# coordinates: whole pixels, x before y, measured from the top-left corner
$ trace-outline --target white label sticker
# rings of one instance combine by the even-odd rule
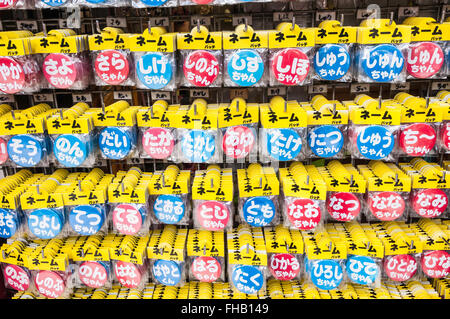
[[[308,88],[308,93],[311,94],[326,93],[327,91],[327,85],[310,85]]]
[[[207,89],[191,89],[190,92],[190,97],[193,98],[208,98],[209,96],[209,90]]]
[[[129,158],[126,160],[127,164],[132,164],[130,165],[137,164],[142,164],[144,163],[144,159],[142,158]]]
[[[286,87],[269,87],[267,91],[267,95],[269,96],[286,95]]]
[[[398,12],[398,17],[414,17],[419,15],[419,7],[399,7]]]
[[[450,5],[444,5],[443,8],[443,12],[446,14],[450,13]]]
[[[370,85],[368,84],[351,84],[351,88],[350,89],[351,93],[356,93],[369,92],[370,88]]]
[[[200,25],[207,26],[211,25],[211,17],[203,16],[194,16],[192,17],[191,18],[191,26],[196,26],[198,22]]]
[[[17,21],[17,29],[20,30],[26,30],[30,31],[34,33],[38,32],[38,30],[37,21],[29,20],[23,20],[21,21]]]
[[[233,26],[236,26],[241,24],[245,24],[246,20],[248,25],[252,25],[252,16],[233,16],[232,21]]]
[[[392,83],[390,88],[392,92],[393,91],[399,91],[404,90],[409,91],[410,87],[410,83],[409,82],[405,82],[403,83]]]
[[[450,87],[450,82],[432,82],[432,86],[431,89],[434,90],[442,90],[449,89]]]
[[[8,94],[0,94],[0,102],[4,103],[6,102],[10,103],[14,103],[15,102],[14,95]]]
[[[371,10],[365,9],[358,9],[357,12],[357,19],[367,19],[373,12]]]
[[[117,91],[115,92],[114,93],[114,99],[119,100],[132,100],[132,95],[131,91]]]
[[[336,12],[334,11],[323,11],[321,12],[317,12],[316,15],[316,22],[320,22],[328,20],[336,20]]]
[[[54,100],[54,98],[52,94],[33,94],[33,99],[35,103],[48,102],[53,102]]]
[[[152,100],[171,100],[171,96],[170,92],[163,92],[153,91],[152,90],[151,95]]]
[[[88,93],[86,94],[72,94],[73,100],[74,103],[83,102],[87,103],[88,102],[92,102],[92,95]]]
[[[273,15],[273,21],[277,22],[278,21],[291,21],[294,15],[294,13],[292,12],[274,12]]]
[[[249,98],[248,97],[248,89],[231,89],[230,92],[230,99],[233,99],[237,97],[245,99]]]
[[[127,27],[127,23],[126,18],[119,18],[111,17],[107,17],[106,21],[106,25],[109,27],[118,27],[125,28]]]
[[[169,27],[169,18],[167,17],[156,17],[154,18],[150,18],[149,20],[152,27],[156,26],[157,27]]]

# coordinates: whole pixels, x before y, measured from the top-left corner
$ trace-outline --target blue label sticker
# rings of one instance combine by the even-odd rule
[[[328,44],[323,46],[316,52],[314,62],[314,67],[317,74],[324,80],[328,80],[332,81],[337,80],[341,78],[348,72],[351,62],[350,54],[345,47],[340,45],[334,44]]]
[[[155,215],[160,222],[166,224],[175,224],[179,222],[183,217],[185,213],[185,207],[183,202],[180,196],[174,195],[159,195],[156,199],[154,203],[153,208]]]
[[[364,129],[358,134],[357,141],[357,146],[360,153],[366,158],[372,160],[377,160],[385,158],[390,154],[394,147],[394,137],[389,131],[389,130],[382,126],[375,125],[373,126],[369,126]]]
[[[155,7],[160,6],[166,3],[169,0],[141,0],[141,2],[148,6]]]
[[[123,159],[129,154],[132,149],[135,139],[133,139],[133,135],[131,132],[119,127],[106,127],[99,133],[99,147],[101,151],[107,158],[112,159]]]
[[[234,286],[241,292],[247,294],[256,294],[260,291],[264,284],[264,277],[261,271],[257,267],[249,265],[238,265],[233,268],[232,275],[232,281]]]
[[[32,167],[37,165],[41,161],[44,156],[45,150],[44,152],[45,144],[42,139],[29,135],[20,134],[14,136],[9,139],[7,146],[7,150],[9,158],[16,164],[19,166],[28,167]]]
[[[279,129],[271,129],[267,130],[267,149],[270,156],[274,159],[280,161],[288,161],[293,159],[300,153],[302,146],[302,140],[298,133],[295,130],[286,128],[281,128]]]
[[[68,1],[66,0],[41,0],[43,3],[49,6],[54,7],[58,7],[66,3]]]
[[[164,260],[156,260],[153,266],[152,271],[155,278],[160,284],[171,286],[177,285],[181,279],[181,268],[179,264],[174,261]]]
[[[103,208],[99,205],[80,205],[75,207],[70,211],[69,216],[69,223],[73,230],[82,235],[94,235],[100,230],[103,225],[105,218]]]
[[[68,134],[64,134],[57,137],[54,142],[53,152],[59,163],[67,167],[78,167],[85,161],[88,156],[89,150],[89,144],[85,141],[75,135]]]
[[[41,239],[49,239],[53,238],[58,235],[61,231],[63,227],[65,221],[64,217],[62,213],[53,209],[44,208],[32,211],[28,216],[28,227],[32,234]]]
[[[362,68],[367,76],[376,82],[387,82],[395,80],[403,70],[404,66],[404,58],[402,52],[395,46],[391,44],[382,44],[372,48],[365,49],[362,57],[361,58]]]
[[[340,264],[336,260],[309,260],[308,268],[311,280],[316,287],[323,290],[331,290],[337,288],[340,284],[343,278],[343,270]]]
[[[15,212],[11,210],[7,209],[0,209],[0,238],[9,238],[13,236],[16,232],[19,226],[19,220]]]
[[[264,72],[264,63],[260,55],[256,51],[252,50],[239,50],[233,54],[230,58],[228,62],[227,68],[228,74],[232,81],[240,86],[246,87],[251,86],[255,84],[261,79]]]
[[[272,221],[276,213],[275,205],[272,200],[267,197],[263,196],[258,196],[247,199],[243,206],[243,215],[246,222],[252,226],[257,227],[263,227],[269,225]]]
[[[379,268],[375,261],[371,258],[366,256],[349,256],[346,263],[346,271],[348,276],[352,282],[363,285],[369,285],[374,284],[380,272]]]
[[[109,1],[107,0],[85,0],[89,3],[96,4],[102,3],[105,3]]]
[[[215,151],[215,145],[216,141],[214,136],[208,132],[201,130],[190,130],[188,133],[183,135],[181,143],[181,149],[183,154],[190,162],[199,163],[208,161],[214,155]]]
[[[344,137],[341,131],[337,127],[330,125],[323,125],[310,129],[307,138],[308,144],[311,149],[315,155],[320,157],[327,158],[334,156],[340,152],[344,144]]]
[[[137,62],[136,68],[138,79],[147,87],[155,90],[164,88],[168,84],[172,78],[173,74],[172,67],[168,59],[163,53],[154,52],[143,55]]]

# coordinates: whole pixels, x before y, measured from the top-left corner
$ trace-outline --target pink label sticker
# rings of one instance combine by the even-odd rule
[[[169,129],[163,128],[156,128],[148,128],[144,133],[142,137],[143,148],[147,154],[151,157],[155,159],[165,159],[169,157],[172,153],[174,148],[175,140],[172,134]]]
[[[414,196],[412,200],[412,205],[415,212],[422,217],[427,218],[433,218],[439,216],[446,211],[448,204],[448,199],[444,191],[437,189],[423,189],[418,192]]]
[[[298,260],[292,254],[282,253],[278,253],[280,254],[275,254],[271,256],[270,261],[269,268],[272,275],[278,280],[286,281],[294,279],[299,273],[300,269],[300,265]]]
[[[0,164],[4,164],[8,159],[7,144],[7,142],[2,138],[0,138]]]
[[[64,291],[65,287],[65,283],[62,277],[58,273],[51,271],[43,270],[45,271],[39,271],[35,279],[35,283],[36,287],[40,294],[46,297],[51,298],[56,298],[62,295]]]
[[[250,153],[253,148],[255,144],[255,137],[252,130],[245,126],[234,126],[227,129],[224,135],[223,140],[223,149],[226,155],[237,159],[246,157]]]
[[[128,78],[130,69],[128,61],[125,55],[119,51],[115,50],[106,50],[98,54],[95,63],[95,70],[98,77],[106,83],[112,85],[118,85],[124,82]]]
[[[0,57],[0,90],[7,94],[14,94],[22,90],[24,86],[25,82],[25,74],[21,63],[12,58],[6,57]]]
[[[13,8],[17,2],[17,0],[0,0],[0,8]]]
[[[421,263],[422,269],[424,273],[427,277],[436,278],[442,278],[447,277],[450,273],[450,255],[447,251],[437,250],[435,251],[427,251],[422,254],[421,259]]]
[[[64,54],[56,53],[51,53],[44,59],[43,66],[43,71],[44,75],[48,82],[56,88],[65,89],[71,87],[75,83],[77,76],[77,69],[74,60],[70,57]]]
[[[290,49],[285,49],[278,52],[275,55],[272,62],[272,70],[276,79],[282,84],[287,85],[297,85],[302,83],[305,79],[309,71],[310,67],[310,61],[308,57],[305,53],[298,49],[294,48],[288,48]]]
[[[401,255],[387,256],[384,262],[384,268],[387,275],[391,280],[396,281],[405,281],[411,279],[417,271],[417,262],[411,255],[403,254]]]
[[[214,55],[209,52],[201,50],[192,52],[188,55],[184,63],[183,68],[184,74],[186,78],[192,85],[202,87],[206,87],[211,85],[215,81],[218,76],[219,72],[219,63],[217,59]]]
[[[201,204],[197,207],[196,214],[197,220],[202,228],[211,231],[216,231],[223,230],[227,225],[230,217],[230,213],[228,207],[224,204],[220,202],[214,201],[206,201]]]
[[[210,3],[214,1],[212,0],[191,0],[195,3],[199,5],[205,5]]]
[[[405,203],[402,197],[398,193],[394,192],[380,192],[378,193],[369,193],[368,203],[369,209],[373,216],[380,220],[385,221],[391,221],[401,217],[405,209]]]
[[[337,192],[339,193],[334,193],[330,196],[328,196],[326,201],[327,209],[330,215],[335,219],[339,221],[350,221],[359,215],[361,209],[361,205],[359,200],[354,194],[345,192]]]
[[[444,53],[442,49],[438,44],[430,42],[423,42],[421,43],[413,44],[409,49],[406,61],[406,67],[408,73],[416,78],[428,78],[432,76],[438,72],[441,68],[444,62]]]
[[[23,269],[17,265],[9,264],[4,268],[4,276],[5,280],[10,287],[16,290],[21,291],[25,291],[29,288],[30,280],[28,273]]]
[[[141,272],[135,264],[127,262],[121,261],[115,262],[114,269],[115,275],[117,279],[121,285],[127,288],[137,288],[141,280],[142,276]]]
[[[402,149],[407,155],[412,156],[423,156],[427,154],[434,148],[436,141],[437,136],[435,131],[433,127],[428,124],[424,123],[415,123],[417,124],[412,124],[404,128],[401,132],[399,138],[399,144]]]
[[[220,277],[222,269],[220,263],[216,258],[209,256],[200,256],[196,257],[192,263],[192,273],[196,279],[202,282],[212,282],[216,281]]]
[[[104,286],[106,282],[108,277],[108,273],[105,267],[101,264],[95,261],[86,261],[81,264],[78,270],[78,276],[82,283],[89,287],[95,288],[99,288]]]
[[[310,230],[316,228],[321,219],[322,213],[318,203],[310,199],[302,199],[300,198],[286,203],[287,214],[288,218],[292,225],[298,229],[305,230]]]
[[[133,235],[137,233],[140,229],[142,225],[142,218],[141,214],[138,209],[131,205],[127,204],[121,204],[116,206],[113,212],[112,218],[114,227],[117,230],[122,234],[127,235]]]

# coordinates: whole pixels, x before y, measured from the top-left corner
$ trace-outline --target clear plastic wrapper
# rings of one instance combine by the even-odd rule
[[[85,7],[130,7],[131,5],[131,1],[129,0],[73,0],[79,5]]]
[[[353,66],[352,60],[353,56],[353,44],[324,44],[316,47],[313,62],[314,72],[313,79],[321,81],[352,82]]]
[[[95,85],[100,86],[118,85],[123,86],[134,86],[135,84],[134,78],[135,68],[133,59],[129,50],[111,49],[110,50],[98,51],[91,51],[91,56]]]
[[[12,264],[1,263],[1,267],[4,281],[4,287],[7,289],[11,289],[19,291],[24,291],[33,290],[34,286],[34,283],[32,279],[31,273],[28,268]]]
[[[87,51],[76,53],[53,53],[45,54],[42,65],[42,70],[48,86],[49,88],[60,89],[83,90],[88,87],[91,81],[91,65],[88,53]]]
[[[112,232],[117,234],[139,236],[143,236],[148,235],[151,222],[151,218],[149,216],[148,208],[146,204],[122,203],[110,203],[110,211],[109,215],[111,220],[109,222],[112,226]]]
[[[406,221],[408,215],[409,197],[409,193],[405,192],[383,191],[368,191],[365,196],[365,206],[364,213],[367,221],[371,222],[382,221]]]
[[[113,276],[112,271],[112,263],[109,261],[80,261],[76,262],[75,269],[75,287],[86,287],[95,289],[102,288],[106,289],[110,289],[112,285]]]
[[[52,141],[54,161],[57,167],[94,167],[97,155],[97,141],[95,132],[91,132],[91,134],[52,134],[50,137]]]
[[[437,154],[438,148],[437,138],[439,134],[439,129],[440,123],[410,123],[406,124],[402,124],[400,128],[398,136],[399,154],[401,156],[406,156],[419,157]]]
[[[189,281],[212,282],[225,282],[225,260],[223,257],[201,256],[192,256],[188,258],[189,268]]]
[[[222,137],[222,148],[227,160],[229,159],[232,160],[247,158],[256,158],[258,151],[258,123],[252,123],[250,124],[246,124],[221,128],[220,129]]]
[[[0,57],[0,93],[9,94],[28,94],[38,92],[46,85],[44,77],[41,71],[42,60],[42,56],[38,54],[31,54],[33,55],[21,56],[14,56],[8,57],[6,56]]]
[[[159,7],[176,7],[178,4],[178,0],[131,0],[132,7],[135,8],[140,8]]]
[[[429,41],[425,42],[418,42],[410,43],[406,55],[406,61],[407,79],[445,79],[447,76],[446,71],[445,46],[445,42],[434,42]]]
[[[152,281],[158,284],[169,286],[174,286],[179,287],[183,286],[186,281],[186,269],[187,267],[185,262],[169,260],[159,259],[150,259],[150,266],[152,278]]]
[[[179,85],[187,87],[221,87],[223,83],[223,55],[222,50],[179,50],[181,64],[179,67],[180,70],[179,75]]]
[[[161,53],[163,52],[132,52],[136,70],[135,73],[135,82],[137,88],[146,89],[170,91],[174,91],[177,87],[176,75],[177,67],[175,56],[175,52]]]
[[[66,212],[64,207],[58,207],[54,208],[44,208],[24,210],[27,218],[27,226],[26,232],[30,239],[44,239],[63,238],[68,236],[70,226],[67,220]]]
[[[222,0],[179,0],[179,6],[199,5],[219,5],[224,4],[224,1]],[[227,2],[227,4],[230,4],[230,2]]]
[[[370,287],[371,288],[377,288],[381,286],[382,268],[382,260],[379,258],[364,256],[352,255],[348,255],[347,260],[345,266],[346,275],[349,281],[354,284],[358,284]]]
[[[325,222],[334,222],[339,221],[341,222],[360,221],[364,208],[363,193],[337,192],[327,192],[326,207],[327,216],[325,218]]]
[[[387,162],[394,162],[398,157],[399,150],[398,143],[400,131],[400,126],[365,125],[359,125],[351,124],[348,129],[348,150],[350,153],[352,158],[358,159],[375,160],[381,160]]]
[[[403,282],[414,279],[418,278],[419,273],[418,269],[419,263],[419,254],[400,254],[398,255],[391,255],[383,257],[383,273],[382,278],[385,280],[390,280],[398,282]]]
[[[447,189],[418,189],[416,188],[411,190],[409,201],[410,213],[409,217],[420,218],[444,218],[448,217],[449,213],[449,196],[450,191]]]
[[[38,270],[33,270],[32,273],[34,284],[39,295],[49,298],[54,299],[65,299],[69,298],[71,293],[73,290],[73,274],[70,270],[62,271]]]
[[[68,215],[68,219],[70,227],[69,234],[71,236],[87,236],[99,234],[107,234],[109,225],[108,210],[108,205],[104,204],[93,204],[91,205],[85,205],[67,206]]]
[[[219,163],[222,159],[222,148],[220,144],[222,140],[220,130],[214,129],[207,130],[178,128],[177,133],[181,140],[177,143],[176,156],[176,162],[187,163]]]
[[[175,150],[177,146],[178,141],[177,136],[177,129],[173,128],[153,127],[139,127],[138,132],[138,136],[139,158],[148,158],[166,160],[171,161],[175,161]]]
[[[25,229],[25,217],[23,213],[20,208],[10,209],[0,208],[0,238],[8,239],[14,236],[18,238],[23,237]]]
[[[238,206],[239,216],[241,223],[245,223],[253,227],[277,226],[280,222],[281,216],[278,198],[278,195],[272,195],[270,196],[257,196],[245,198],[239,198],[238,202]]]
[[[129,127],[107,126],[109,127],[105,127],[99,128],[98,141],[98,145],[100,150],[100,154],[101,158],[107,159],[122,160],[128,158],[136,157],[137,153],[137,130],[135,126]]]
[[[269,274],[267,278],[268,280],[272,278],[282,281],[300,280],[302,275],[303,261],[303,256],[298,254],[282,253],[268,253],[268,268]]]
[[[330,159],[341,159],[345,158],[346,145],[348,145],[347,129],[348,125],[316,125],[307,127],[307,139],[306,158],[310,158],[314,157]]]
[[[313,75],[311,62],[313,59],[314,51],[313,47],[301,47],[296,48],[269,49],[269,68],[270,72],[269,83],[270,86],[278,86],[282,85],[287,86],[301,86],[311,84]]]
[[[301,161],[306,159],[307,149],[307,127],[300,127],[298,128],[269,128],[271,129],[262,128],[259,130],[260,134],[259,144],[260,152],[260,159],[262,163],[277,161]]]
[[[124,261],[112,260],[114,275],[114,282],[118,283],[123,287],[133,289],[137,289],[142,290],[148,281],[149,275],[149,265],[146,259],[142,265]]]
[[[322,225],[326,215],[325,210],[325,201],[306,198],[301,198],[288,196],[282,198],[281,207],[283,214],[283,225],[289,228],[308,231],[313,230]]]
[[[7,141],[7,152],[12,166],[17,167],[48,167],[50,155],[52,154],[51,144],[47,134],[19,134],[3,138]]]
[[[450,256],[449,251],[441,250],[426,250],[421,253],[420,258],[420,262],[419,267],[422,274],[429,278],[445,278],[449,276],[450,272]]]
[[[209,200],[193,200],[193,214],[192,218],[193,220],[193,227],[196,229],[200,229],[212,231],[227,231],[232,229],[234,217],[233,203],[229,202]]]
[[[268,48],[262,48],[260,49],[248,49],[224,50],[224,86],[229,87],[266,87],[268,82],[268,71],[266,63],[268,54]]]
[[[185,225],[189,225],[190,221],[190,201],[187,194],[183,194],[179,195],[175,194],[162,194],[158,195],[150,195],[150,200],[151,214],[152,224],[162,224]]]
[[[345,269],[345,260],[341,259],[309,259],[306,256],[304,260],[305,268],[304,266],[305,276],[305,281],[311,283],[320,290],[332,290],[337,289],[343,286],[347,281]]]
[[[229,281],[232,287],[242,293],[253,295],[255,295],[266,290],[266,266],[240,265],[228,264],[228,275]]]

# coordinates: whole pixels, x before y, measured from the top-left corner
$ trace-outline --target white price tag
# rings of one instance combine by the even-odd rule
[[[54,100],[54,98],[52,94],[33,94],[33,99],[35,103],[48,102],[53,102]]]
[[[162,92],[155,91],[151,91],[151,99],[154,100],[171,100],[171,96],[170,92],[166,92],[160,91]]]
[[[156,17],[154,18],[150,18],[149,20],[152,27],[154,26],[161,27],[169,27],[169,18],[167,17]]]
[[[119,18],[111,17],[107,17],[106,20],[106,25],[109,27],[118,27],[125,28],[127,27],[127,23],[126,18]]]
[[[232,21],[233,26],[236,26],[241,24],[245,24],[245,20],[247,19],[247,23],[248,25],[252,25],[252,16],[233,16]]]
[[[8,94],[0,94],[0,102],[5,103],[13,103],[15,102],[14,95]]]
[[[82,102],[89,103],[87,102],[92,102],[92,95],[88,93],[86,94],[72,94],[74,104],[75,103]]]
[[[230,99],[233,99],[237,97],[240,98],[247,99],[248,97],[248,89],[244,88],[245,89],[231,89],[230,92]]]
[[[336,12],[334,11],[320,11],[316,13],[316,22],[321,22],[327,20],[336,20]]]
[[[399,7],[398,12],[398,17],[414,17],[419,15],[419,8],[418,6],[416,7]]]
[[[127,164],[133,165],[136,164],[144,164],[144,159],[142,158],[129,158],[126,160]]]
[[[433,82],[432,85],[431,90],[445,90],[450,88],[450,82]]]
[[[105,159],[100,159],[102,158],[98,159],[97,159],[93,167],[102,167],[107,166],[107,160]]]
[[[366,9],[358,9],[357,12],[357,19],[359,19],[363,20],[368,18],[373,13],[370,10]]]
[[[450,5],[444,5],[443,7],[443,11],[445,14],[449,14],[450,12]]]
[[[269,87],[267,91],[267,95],[269,96],[286,95],[286,87]]]
[[[280,21],[291,21],[294,15],[294,13],[292,12],[274,12],[273,15],[273,21],[277,22]]]
[[[26,30],[30,31],[34,33],[38,32],[38,30],[37,21],[31,20],[23,20],[21,21],[17,21],[17,29],[20,30]]]
[[[114,93],[114,99],[119,100],[132,100],[132,95],[131,91],[117,91],[115,92]]]
[[[351,93],[356,93],[369,92],[370,88],[370,85],[368,84],[351,84],[351,88],[350,89]]]
[[[392,83],[390,87],[391,91],[400,91],[404,90],[409,91],[410,87],[410,82],[405,82],[403,83]]]
[[[209,96],[209,90],[207,89],[190,89],[190,97],[193,98],[208,98]]]
[[[327,93],[327,85],[309,85],[308,88],[308,93],[310,94],[314,94]]]
[[[211,24],[211,17],[205,16],[192,16],[191,19],[191,26],[196,26],[198,22],[201,25],[206,26],[210,26]]]

